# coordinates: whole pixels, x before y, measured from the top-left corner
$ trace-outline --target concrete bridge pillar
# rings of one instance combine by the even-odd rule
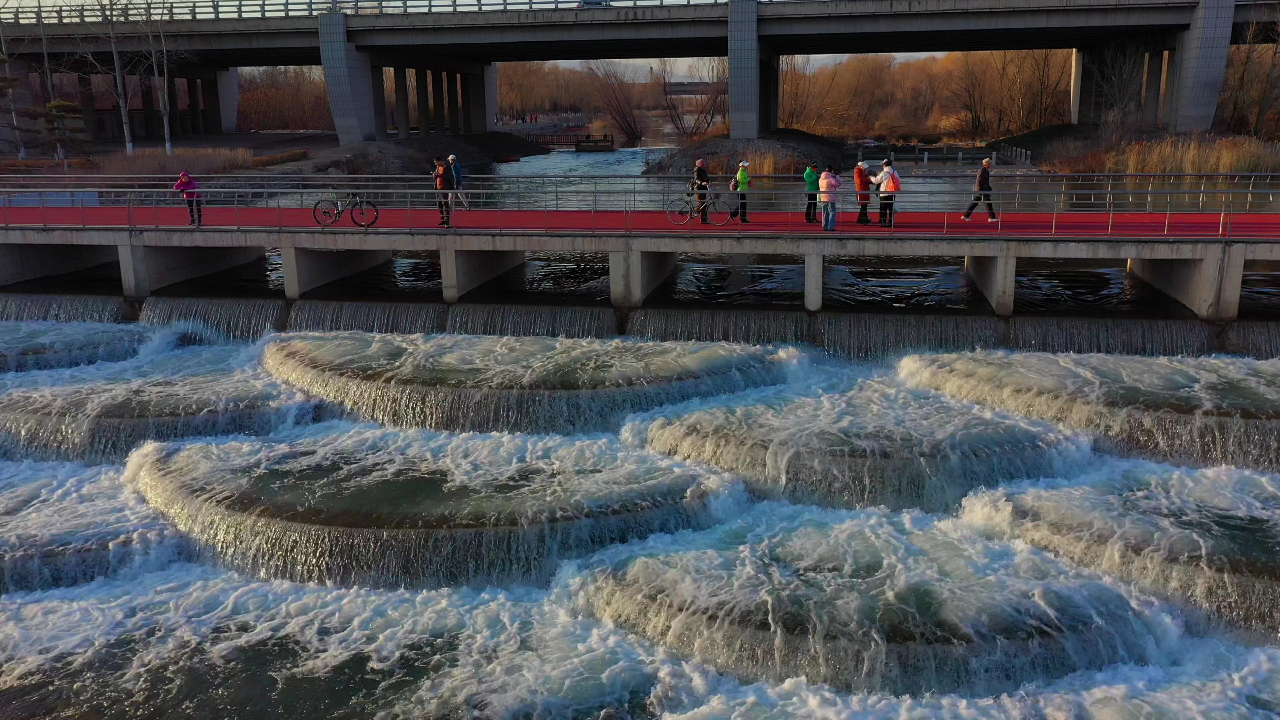
[[[434,132],[443,134],[445,130],[446,116],[446,103],[445,86],[446,80],[444,72],[439,70],[431,70],[434,125]]]
[[[1234,0],[1200,0],[1193,15],[1190,27],[1178,36],[1172,64],[1176,66],[1171,78],[1175,94],[1171,101],[1172,112],[1166,123],[1175,132],[1207,131],[1212,125],[1220,92],[1225,78],[1225,71],[1230,45],[1235,4]]]
[[[263,247],[218,248],[198,247],[159,247],[124,245],[117,248],[124,294],[131,298],[143,298],[148,296],[156,289],[194,278],[204,276],[261,259],[266,255]]]
[[[448,129],[449,134],[457,134],[461,132],[459,95],[458,90],[458,72],[445,72],[444,76],[445,80],[445,94]]]
[[[1003,248],[997,256],[965,256],[965,270],[999,317],[1010,317],[1013,312],[1016,272],[1016,257]]]
[[[96,140],[96,133],[97,117],[92,79],[92,75],[82,75],[78,78],[81,112],[86,140],[92,141]]]
[[[171,137],[176,139],[183,135],[181,121],[181,113],[178,93],[177,90],[177,79],[171,76],[166,79],[162,78],[161,82],[165,83],[165,95],[167,99],[170,129]]]
[[[430,106],[430,90],[431,82],[429,69],[420,67],[415,69],[415,80],[418,110],[417,117],[420,135],[424,135],[430,132],[431,121]]]
[[[1235,319],[1238,314],[1245,259],[1245,246],[1223,243],[1213,252],[1199,259],[1132,259],[1128,260],[1128,271],[1168,295],[1194,312],[1199,319],[1223,321]]]
[[[729,64],[729,79],[728,83],[730,134],[732,138],[752,139],[759,137],[760,132],[777,127],[779,86],[777,54],[760,43],[757,30],[757,0],[729,0],[728,60]]]
[[[391,260],[393,253],[389,250],[340,250],[332,251],[287,247],[280,247],[286,298],[298,300],[303,293],[342,278],[350,276]]]
[[[1154,130],[1158,125],[1160,118],[1160,112],[1162,96],[1162,87],[1165,71],[1165,54],[1163,50],[1152,50],[1146,54],[1145,64],[1142,115],[1142,129]]]
[[[201,102],[202,98],[201,81],[196,77],[186,78],[188,109],[191,120],[192,133],[196,135],[205,135],[204,116]]]
[[[822,304],[825,267],[824,266],[824,256],[820,254],[806,254],[805,261],[804,306],[807,311],[814,312],[821,310]]]
[[[492,132],[497,130],[498,97],[498,87],[497,68],[493,63],[484,64],[482,78],[484,86],[483,102],[484,106],[484,128],[488,131]]]
[[[615,307],[626,308],[640,308],[648,295],[674,273],[677,265],[677,252],[647,252],[627,250],[610,252],[609,257],[611,301]]]
[[[374,140],[387,140],[387,128],[385,85],[385,78],[382,66],[371,66],[370,83],[373,102],[374,124]]]
[[[458,73],[460,88],[460,128],[463,133],[470,133],[474,132],[475,123],[473,114],[474,106],[474,92],[473,81],[474,75],[469,73]]]
[[[1072,123],[1090,125],[1097,124],[1102,120],[1097,105],[1097,52],[1090,49],[1077,48],[1072,53],[1070,106]]]
[[[215,72],[214,93],[217,100],[215,107],[221,133],[234,133],[237,127],[239,94],[239,77],[238,68],[229,68]],[[206,126],[209,121],[206,115]]]
[[[407,67],[394,67],[395,99],[395,120],[397,131],[397,138],[402,139],[408,139],[410,135],[409,97],[408,92]]]
[[[461,296],[525,262],[525,252],[521,250],[513,251],[487,251],[440,249],[443,300],[447,303],[457,303]]]
[[[323,13],[318,16],[321,58],[334,125],[342,145],[375,139],[374,101],[371,65],[367,54],[359,51],[347,40],[346,15],[342,13]]]

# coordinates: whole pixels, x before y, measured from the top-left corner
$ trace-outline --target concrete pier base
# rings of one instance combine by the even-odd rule
[[[345,145],[375,139],[375,122],[372,68],[367,54],[358,50],[347,40],[346,15],[342,13],[323,13],[318,16],[320,43],[320,53],[333,120],[340,144]],[[378,100],[383,97],[379,91]]]
[[[111,246],[21,245],[0,245],[0,286],[75,271],[117,260],[116,248]]]
[[[261,259],[266,255],[263,247],[210,248],[179,247],[118,246],[118,254],[124,295],[131,298],[146,298],[156,289],[187,280],[207,275]]]
[[[609,253],[611,302],[615,307],[626,308],[636,308],[641,307],[646,297],[659,285],[674,273],[677,263],[677,252],[647,252],[628,250]]]
[[[488,251],[441,249],[440,254],[443,298],[446,303],[456,303],[462,295],[525,262],[525,251]]]
[[[814,312],[821,310],[822,305],[824,274],[824,257],[820,254],[806,254],[805,263],[804,306],[807,311]]]
[[[342,278],[361,272],[391,259],[392,250],[342,250],[330,251],[285,247],[280,248],[282,262],[286,297],[298,300],[303,293]]]
[[[1016,270],[1016,257],[1006,252],[996,256],[965,256],[965,269],[999,317],[1010,317],[1013,311]]]
[[[1220,252],[1201,259],[1129,259],[1128,271],[1179,302],[1194,312],[1201,320],[1232,320],[1238,315],[1245,258],[1245,247],[1223,245]]]

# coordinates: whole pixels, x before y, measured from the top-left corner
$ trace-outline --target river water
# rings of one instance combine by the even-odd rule
[[[0,718],[457,717],[512,718],[1264,718],[1280,711],[1280,592],[1274,585],[1280,518],[1280,360],[990,352],[891,352],[862,362],[827,355],[811,345],[372,334],[317,327],[338,316],[293,317],[308,333],[271,333],[273,301],[160,300],[143,307],[143,324],[110,322],[109,304],[80,302],[96,323],[0,321],[0,353],[40,361],[0,375]],[[952,270],[914,270],[917,284],[946,283]],[[58,303],[30,298],[27,316]],[[1118,278],[1096,294],[1127,294]],[[947,290],[959,312],[971,300]],[[891,296],[911,307],[909,290]]]

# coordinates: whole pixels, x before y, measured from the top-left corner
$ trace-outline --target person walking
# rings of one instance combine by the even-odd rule
[[[895,210],[894,206],[895,195],[901,188],[900,177],[892,167],[891,159],[885,159],[882,164],[882,171],[875,177],[870,179],[879,189],[879,224],[883,227],[893,227]]]
[[[854,187],[857,193],[857,200],[859,207],[858,224],[871,224],[868,215],[868,208],[870,200],[870,190],[871,184],[868,169],[870,165],[867,161],[856,164],[853,175]]]
[[[988,222],[997,222],[998,218],[994,209],[991,196],[992,188],[990,181],[990,170],[992,163],[991,158],[984,158],[976,175],[973,200],[962,216],[962,220],[970,221],[971,215],[981,202],[985,202],[988,213]]]
[[[701,224],[708,224],[708,206],[707,202],[710,183],[709,173],[706,169],[706,161],[700,158],[695,161],[693,179],[691,183],[694,191]]]
[[[173,189],[181,192],[189,211],[189,226],[202,226],[202,209],[201,196],[198,190],[199,184],[184,170],[180,173],[178,181],[174,184]]]
[[[806,186],[806,196],[805,219],[805,223],[818,223],[817,214],[819,185],[821,179],[815,163],[811,163],[806,168],[803,174],[803,178]]]
[[[751,187],[751,180],[747,169],[750,164],[744,160],[739,163],[739,168],[735,177],[731,182],[730,190],[738,193],[739,201],[738,209],[730,215],[735,216],[743,223],[749,224],[747,213],[747,195],[745,191]]]
[[[454,188],[453,173],[442,158],[436,157],[435,162],[436,168],[433,174],[437,197],[437,205],[440,217],[439,227],[450,227],[451,217],[451,210],[450,199]]]
[[[841,187],[842,182],[832,166],[828,164],[819,179],[819,198],[822,204],[822,226],[824,231],[834,231],[837,211],[836,204],[837,195],[836,190]]]
[[[448,168],[452,174],[454,192],[451,196],[451,207],[459,204],[463,207],[469,210],[469,206],[464,196],[461,191],[463,187],[463,171],[456,155],[452,154],[448,156]]]

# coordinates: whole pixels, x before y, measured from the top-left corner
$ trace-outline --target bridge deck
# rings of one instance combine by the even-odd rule
[[[840,213],[835,234],[843,236],[911,236],[1019,238],[1147,238],[1280,240],[1280,214],[1266,213],[1232,214],[1208,213],[1073,212],[1069,213],[1005,212],[997,223],[988,223],[984,212],[975,213],[971,222],[962,222],[958,213],[926,212],[899,213],[892,229],[877,226],[873,210],[871,225],[856,224],[857,211]],[[769,236],[822,233],[818,225],[804,223],[802,212],[751,212],[749,225],[733,221],[724,226],[698,224],[673,225],[662,211],[456,210],[451,218],[456,229],[519,234],[579,232],[608,234],[627,233],[723,236]],[[0,207],[0,226],[19,227],[178,228],[189,224],[186,207],[133,208],[117,207],[49,208]],[[307,208],[209,207],[203,210],[204,226],[212,230],[230,228],[272,230],[320,229]],[[369,231],[438,231],[438,212],[434,207],[381,209],[377,225]],[[335,228],[354,229],[354,225],[345,214]]]

